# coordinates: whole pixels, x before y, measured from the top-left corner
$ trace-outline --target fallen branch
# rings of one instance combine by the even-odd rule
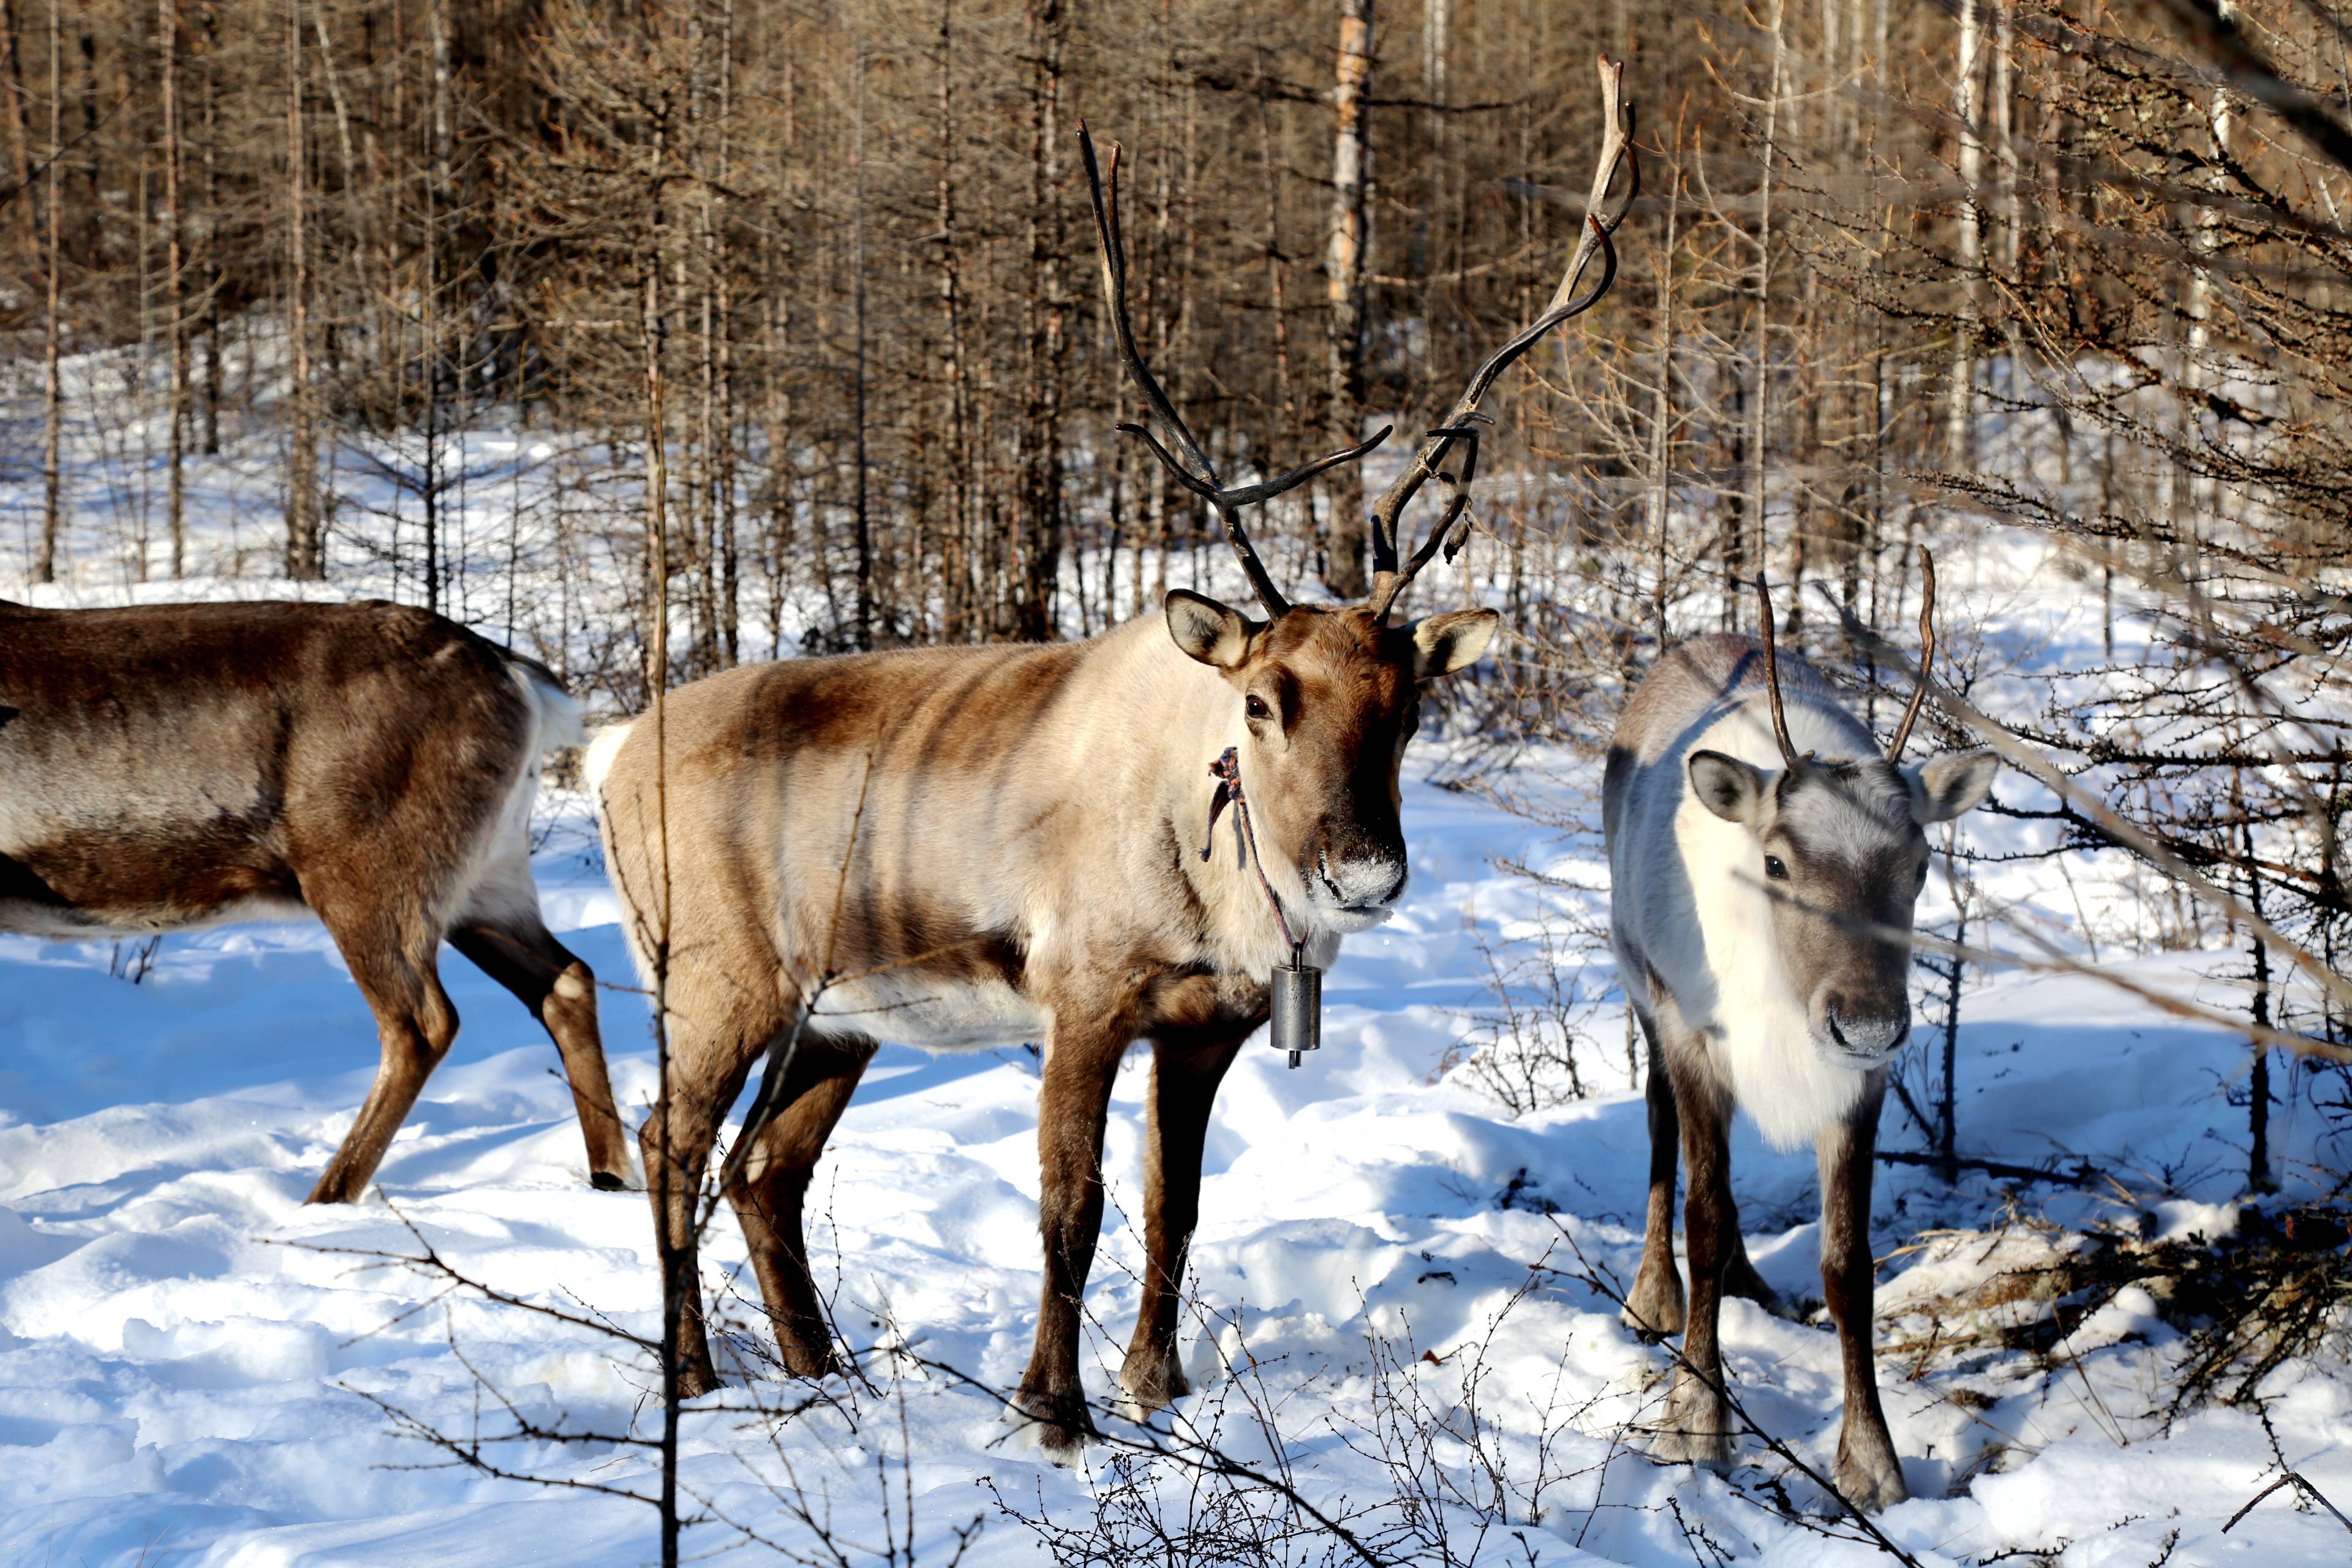
[[[2013,1180],[2035,1181],[2087,1188],[2105,1181],[2104,1174],[2083,1162],[2074,1172],[2039,1168],[1979,1158],[1907,1151],[1879,1150],[1874,1152],[1876,1160],[1891,1164],[1968,1170]]]
[[[2352,1531],[2352,1521],[2297,1472],[2289,1470],[2242,1506],[2222,1527],[2222,1533],[2226,1533],[2263,1501],[2280,1489],[2292,1487],[2301,1495],[2324,1508]]]

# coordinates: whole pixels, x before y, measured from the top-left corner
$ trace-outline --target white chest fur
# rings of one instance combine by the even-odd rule
[[[1674,820],[1675,845],[1693,901],[1688,937],[1696,937],[1698,952],[1672,953],[1668,966],[1694,978],[1675,987],[1686,1023],[1706,1037],[1709,1060],[1770,1143],[1784,1150],[1802,1144],[1856,1104],[1867,1076],[1829,1056],[1814,1040],[1806,1001],[1791,985],[1775,943],[1770,901],[1760,880],[1760,850],[1746,828],[1715,816],[1685,788]]]

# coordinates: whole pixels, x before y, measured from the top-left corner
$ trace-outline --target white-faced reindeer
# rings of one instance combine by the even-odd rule
[[[1443,472],[1449,451],[1475,451],[1469,422],[1487,387],[1546,332],[1598,300],[1614,275],[1608,233],[1632,196],[1630,121],[1619,107],[1617,67],[1603,61],[1605,145],[1588,223],[1550,310],[1483,363],[1446,422],[1375,508],[1370,533],[1376,584],[1369,603],[1330,609],[1289,604],[1250,544],[1239,513],[1367,450],[1381,437],[1260,484],[1226,488],[1140,356],[1128,316],[1114,150],[1107,182],[1085,141],[1108,312],[1121,358],[1162,438],[1144,436],[1171,475],[1213,507],[1265,614],[1263,620],[1181,590],[1153,614],[1085,643],[930,649],[808,659],[737,669],[688,685],[592,749],[612,872],[641,964],[666,990],[670,1047],[667,1117],[647,1121],[641,1142],[667,1256],[688,1258],[675,1340],[681,1388],[690,1395],[716,1385],[694,1272],[696,1198],[719,1128],[756,1061],[777,1047],[721,1182],[743,1228],[784,1364],[807,1376],[837,1364],[804,1251],[802,1204],[813,1170],[878,1039],[950,1050],[1043,1040],[1039,1134],[1045,1267],[1038,1333],[1014,1401],[1055,1458],[1068,1458],[1094,1430],[1079,1372],[1079,1309],[1102,1217],[1101,1148],[1114,1073],[1133,1042],[1154,1047],[1146,1161],[1144,1303],[1118,1381],[1132,1408],[1157,1409],[1187,1391],[1177,1353],[1177,1294],[1195,1215],[1212,1098],[1242,1042],[1267,1018],[1269,972],[1294,958],[1284,921],[1315,964],[1388,914],[1406,885],[1398,771],[1425,685],[1479,658],[1499,624],[1493,611],[1464,610],[1391,626],[1390,611],[1460,520],[1468,476]],[[1253,812],[1258,863],[1212,842],[1212,764],[1231,751]],[[1454,486],[1451,502],[1421,548],[1401,559],[1396,520],[1430,477]],[[1597,258],[1600,283],[1574,292]]]
[[[78,940],[314,913],[328,929],[378,1021],[382,1058],[373,1091],[309,1201],[350,1202],[362,1195],[432,1068],[449,1050],[458,1022],[436,973],[445,937],[541,1017],[562,1056],[598,1187],[623,1186],[629,1166],[598,1036],[593,975],[544,929],[530,867],[529,816],[545,750],[580,742],[579,713],[551,672],[434,614],[389,603],[242,603],[54,612],[0,602],[0,931]]]
[[[1651,1165],[1644,1250],[1624,1316],[1638,1330],[1686,1336],[1656,1450],[1664,1457],[1723,1466],[1734,1442],[1717,1331],[1724,1292],[1773,1300],[1747,1258],[1729,1188],[1727,1131],[1733,1105],[1745,1107],[1775,1147],[1815,1142],[1822,1201],[1820,1276],[1841,1342],[1845,1403],[1833,1479],[1850,1502],[1885,1507],[1907,1496],[1878,1397],[1872,1349],[1874,1268],[1868,1233],[1874,1140],[1888,1063],[1908,1037],[1910,931],[1930,858],[1922,827],[1971,810],[1987,794],[1998,763],[1990,752],[1946,752],[1908,770],[1898,764],[1920,706],[1933,643],[1934,572],[1927,564],[1922,613],[1922,681],[1885,752],[1809,663],[1776,658],[1769,595],[1759,578],[1762,638],[1711,635],[1677,646],[1645,679],[1622,714],[1606,763],[1604,816],[1612,882],[1612,936],[1623,984],[1648,1038]],[[1685,1230],[1691,1280],[1687,1310],[1672,1249],[1677,1134],[1689,1182]]]

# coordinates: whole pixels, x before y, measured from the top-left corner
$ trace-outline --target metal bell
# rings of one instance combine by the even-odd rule
[[[1290,963],[1276,965],[1271,975],[1270,1045],[1287,1053],[1291,1068],[1300,1066],[1301,1053],[1319,1048],[1322,970],[1306,963],[1302,952],[1294,951]]]

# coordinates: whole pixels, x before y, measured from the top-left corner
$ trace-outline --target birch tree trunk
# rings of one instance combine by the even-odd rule
[[[1328,320],[1328,434],[1336,447],[1361,439],[1364,393],[1365,316],[1372,176],[1369,93],[1372,65],[1373,0],[1341,0],[1334,101],[1336,120],[1332,169],[1332,196],[1326,247]],[[1364,563],[1363,486],[1359,466],[1351,463],[1334,468],[1324,488],[1328,504],[1324,542],[1327,585],[1342,599],[1362,598],[1369,589]]]
[[[1979,129],[1977,87],[1981,43],[1979,0],[1959,0],[1958,70],[1954,89],[1954,110],[1960,125],[1958,175],[1961,187],[1957,249],[1963,297],[1949,382],[1946,437],[1947,463],[1955,473],[1965,473],[1974,462],[1971,424],[1974,368],[1973,342],[1979,312],[1979,277],[1982,265],[1982,228],[1979,194],[1983,174],[1983,143]]]

